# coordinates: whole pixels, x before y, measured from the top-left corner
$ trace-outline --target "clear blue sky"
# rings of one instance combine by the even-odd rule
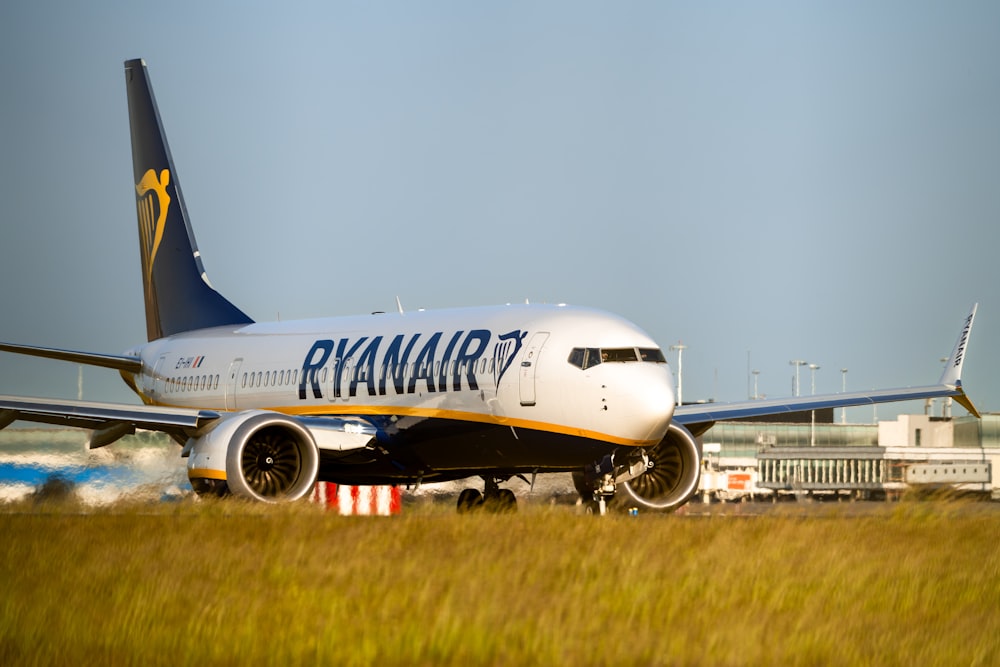
[[[684,340],[684,397],[741,400],[749,394],[748,365],[760,370],[759,390],[774,398],[791,393],[792,358],[818,363],[817,392],[839,392],[845,366],[849,390],[934,382],[972,301],[982,302],[967,359],[965,386],[982,409],[1000,410],[998,243],[1000,215],[1000,3],[914,1],[746,3],[595,2],[247,3],[6,2],[0,6],[0,314],[0,340],[115,353],[145,339],[123,60],[146,59],[208,274],[216,287],[257,320],[392,310],[397,294],[407,308],[494,304],[525,300],[590,305],[621,313],[649,331],[665,347]],[[0,393],[76,397],[76,366],[0,354]],[[85,370],[86,398],[135,401],[112,371]],[[871,409],[857,410],[851,420],[871,420]]]

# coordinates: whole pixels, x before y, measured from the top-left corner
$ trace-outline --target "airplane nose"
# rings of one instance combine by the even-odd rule
[[[672,419],[676,400],[673,379],[668,367],[664,365],[636,366],[637,373],[628,396],[630,418],[636,429],[636,440],[646,441],[659,440],[665,435]]]

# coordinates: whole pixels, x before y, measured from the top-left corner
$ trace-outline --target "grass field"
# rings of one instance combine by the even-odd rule
[[[452,508],[427,503],[392,518],[339,518],[311,506],[271,507],[225,502],[143,506],[78,512],[74,506],[8,506],[0,511],[3,545],[0,551],[0,664],[285,665],[443,664],[704,665],[784,664],[985,665],[1000,663],[1000,512],[958,503],[898,503],[859,517],[846,515],[840,505],[803,514],[795,508],[758,517],[578,516],[571,507],[527,506],[517,515],[455,516]]]

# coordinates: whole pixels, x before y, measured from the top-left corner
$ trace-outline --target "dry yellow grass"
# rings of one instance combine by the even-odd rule
[[[862,517],[844,516],[838,507],[817,516],[783,515],[748,517],[613,516],[600,519],[576,515],[570,507],[527,507],[515,516],[454,516],[452,508],[410,507],[405,517],[344,519],[307,506],[272,508],[231,502],[91,511],[26,507],[0,514],[3,545],[0,549],[0,664],[274,664],[571,664],[578,665],[909,664],[997,664],[1000,660],[1000,556],[996,547],[1000,512],[954,503],[902,503]]]

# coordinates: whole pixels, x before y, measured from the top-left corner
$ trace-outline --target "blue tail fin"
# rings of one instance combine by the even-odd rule
[[[135,188],[148,339],[153,340],[178,333],[210,327],[253,323],[250,318],[211,287],[205,274],[184,203],[176,173],[144,62],[138,59],[124,62],[130,123]]]

